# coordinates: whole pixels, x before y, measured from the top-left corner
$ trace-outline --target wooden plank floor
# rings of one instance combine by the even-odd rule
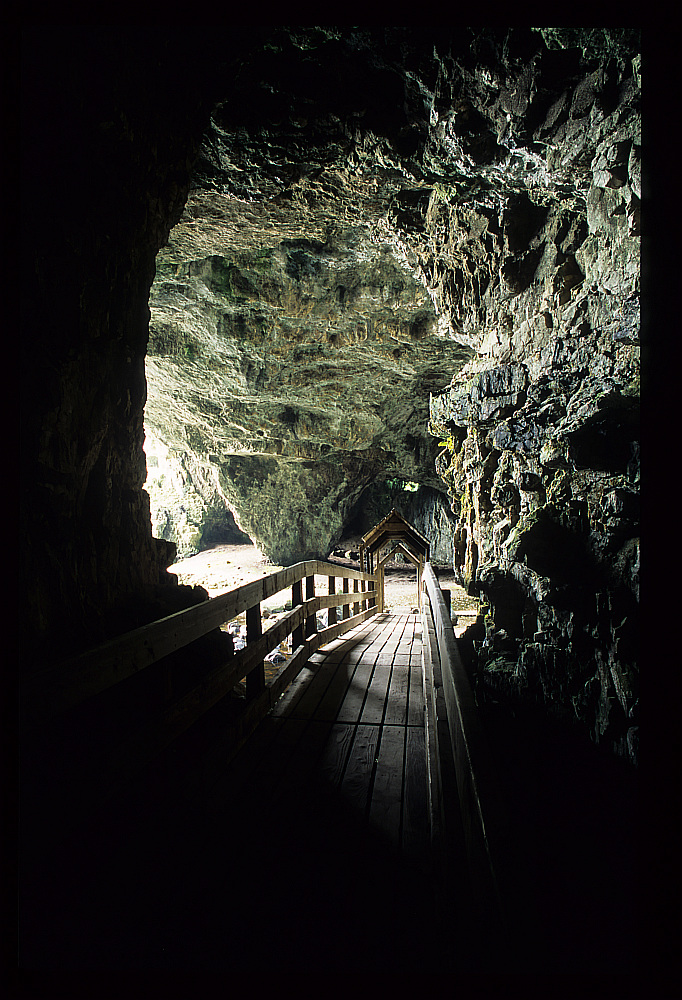
[[[136,798],[134,807],[109,817],[98,832],[86,831],[72,845],[72,857],[47,864],[43,881],[36,885],[47,944],[47,962],[82,968],[237,970],[263,973],[329,971],[413,972],[428,960],[432,969],[459,960],[451,934],[441,942],[429,825],[420,620],[416,615],[380,615],[318,651],[237,755],[222,766],[214,748],[209,769],[200,765],[193,797],[176,796],[171,809],[157,809],[153,787]]]
[[[213,800],[234,796],[238,783],[253,782],[273,796],[291,795],[307,788],[316,794],[333,793],[371,829],[400,851],[423,857],[428,855],[430,836],[426,774],[425,716],[421,658],[421,622],[417,615],[381,616],[323,647],[285,693],[271,713],[269,730],[247,744],[224,779],[213,789]]]
[[[380,616],[320,649],[215,784],[206,800],[205,829],[212,832],[200,851],[205,858],[235,838],[243,845],[242,905],[254,923],[301,928],[309,947],[305,967],[382,970],[413,969],[418,948],[434,948],[434,895],[428,803],[424,699],[421,659],[421,622],[417,615]],[[269,955],[269,962],[283,961],[290,946],[286,935]],[[214,957],[219,946],[202,943]]]

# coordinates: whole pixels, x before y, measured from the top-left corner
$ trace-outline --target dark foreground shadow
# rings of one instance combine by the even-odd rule
[[[129,800],[109,807],[57,849],[48,849],[39,857],[25,858],[20,875],[20,966],[32,970],[249,970],[258,974],[290,970],[395,973],[414,970],[426,961],[433,973],[467,965],[473,953],[464,937],[456,935],[457,901],[452,901],[451,921],[436,912],[431,857],[405,858],[376,833],[327,786],[314,782],[291,790],[286,798],[263,801],[256,788],[246,789],[238,800],[174,811],[173,802],[158,796],[155,787],[139,788]]]

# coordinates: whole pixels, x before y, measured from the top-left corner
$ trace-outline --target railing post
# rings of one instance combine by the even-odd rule
[[[337,623],[337,611],[336,607],[329,607],[327,621],[328,627]],[[330,595],[336,594],[335,585],[335,576],[328,576],[328,590]]]
[[[344,604],[342,607],[342,618],[346,619],[350,617],[350,604]],[[343,593],[348,595],[349,591],[349,580],[346,576],[343,579]]]
[[[302,580],[298,580],[292,584],[292,608],[302,605]],[[302,623],[294,629],[292,635],[292,654],[304,641],[304,625]]]
[[[306,601],[315,598],[315,575],[306,577],[306,584],[305,595]],[[317,632],[317,618],[315,614],[307,616],[306,621],[306,637],[310,637]]]
[[[265,688],[265,672],[264,661],[260,661],[246,676],[246,694],[248,700],[261,693]],[[247,646],[257,641],[262,635],[261,605],[259,603],[246,610],[247,642]]]
[[[363,611],[367,610],[368,606],[366,599],[362,599],[360,603],[361,610]],[[366,581],[363,579],[361,582],[361,593],[365,593],[367,589],[366,585]]]
[[[359,580],[356,578],[354,578],[353,583],[353,593],[355,594],[359,593]],[[353,615],[356,615],[360,613],[360,607],[361,607],[359,602],[355,602],[353,605]]]

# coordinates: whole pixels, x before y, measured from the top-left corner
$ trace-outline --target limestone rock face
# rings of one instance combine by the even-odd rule
[[[259,237],[243,225],[245,244],[230,260],[221,256],[175,264],[160,263],[152,290],[145,421],[148,430],[181,458],[195,493],[212,502],[201,484],[209,480],[238,523],[274,562],[284,564],[328,555],[369,483],[396,475],[442,489],[434,467],[437,445],[428,435],[428,391],[447,384],[447,373],[458,369],[473,352],[438,336],[432,303],[424,286],[387,240],[372,244],[368,231],[348,230],[324,244],[303,239],[284,241],[254,252],[247,243]],[[161,260],[178,253],[172,237],[170,249],[162,252]],[[189,236],[182,236],[182,254],[190,252]],[[182,555],[193,549],[185,532]],[[200,532],[194,538],[194,551],[204,543]],[[183,534],[179,528],[168,537],[177,541]]]
[[[595,741],[607,741],[625,756],[635,757],[638,709],[636,628],[639,579],[639,162],[640,128],[638,83],[631,71],[595,66],[581,78],[564,76],[564,92],[542,115],[545,73],[557,53],[543,52],[529,64],[525,77],[519,66],[507,78],[530,96],[523,114],[510,108],[506,130],[507,142],[524,146],[525,171],[506,201],[489,192],[487,210],[479,200],[456,209],[442,201],[431,209],[435,248],[425,260],[435,298],[459,332],[477,350],[477,359],[461,369],[446,392],[431,398],[432,431],[447,444],[436,461],[459,517],[455,537],[455,565],[465,585],[485,598],[486,639],[475,644],[481,688],[539,699],[588,726]],[[447,260],[455,253],[462,261],[454,288]]]
[[[174,455],[159,439],[153,436],[147,426],[145,444],[147,464],[147,479],[144,490],[149,494],[153,535],[175,545],[177,558],[184,558],[202,548],[220,544],[249,544],[249,536],[240,531],[217,483],[201,475],[201,468],[189,468],[189,455]]]
[[[331,28],[248,28],[229,36],[199,28],[176,34],[104,28],[41,33],[26,68],[34,87],[24,131],[26,211],[24,365],[29,390],[22,399],[26,630],[48,645],[60,629],[66,641],[99,631],[92,624],[144,593],[173,586],[165,571],[179,542],[187,551],[208,543],[211,531],[245,530],[277,562],[324,554],[395,479],[420,484],[413,517],[452,528],[452,559],[466,585],[486,598],[486,636],[471,649],[480,698],[490,689],[544,700],[623,753],[635,753],[638,698],[635,644],[638,591],[639,214],[641,193],[640,66],[634,29]],[[153,474],[147,482],[161,539],[154,541],[145,478],[144,429],[162,447],[177,480],[163,528]]]

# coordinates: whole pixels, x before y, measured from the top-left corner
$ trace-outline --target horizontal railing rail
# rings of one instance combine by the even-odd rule
[[[103,692],[235,618],[247,612],[247,645],[212,673],[213,679],[222,678],[219,688],[229,692],[290,634],[305,624],[307,633],[315,632],[320,638],[319,645],[363,620],[376,612],[375,576],[320,560],[300,562],[268,576],[136,629],[66,661],[62,661],[28,675],[22,682],[22,722],[29,726],[38,725]],[[309,596],[315,585],[307,585],[306,600],[292,593],[292,603],[297,605],[274,626],[261,633],[260,603],[267,599],[316,575],[356,582],[364,589],[333,593],[327,595]],[[360,615],[345,616],[340,629],[331,620],[326,630],[317,629],[316,613],[323,608],[348,608],[353,605],[365,605]]]
[[[304,561],[139,628],[74,657],[29,673],[21,682],[22,769],[24,777],[26,838],[32,843],[48,825],[53,839],[70,835],[96,808],[125,796],[168,773],[169,794],[177,795],[181,786],[191,799],[196,783],[190,751],[187,763],[163,755],[186,732],[191,744],[202,745],[202,730],[191,728],[202,719],[216,740],[218,724],[221,767],[234,755],[319,647],[378,613],[375,576],[323,561]],[[179,659],[174,654],[246,612],[246,645],[223,658],[198,647]],[[291,587],[291,606],[264,631],[260,603]],[[265,658],[289,636],[291,652],[278,669],[274,663],[266,678]],[[317,614],[327,608],[327,627],[321,627]],[[330,591],[316,595],[316,586]]]
[[[302,605],[261,636],[257,642],[236,654],[233,660],[228,661],[228,669],[220,667],[206,675],[198,685],[152,718],[149,725],[113,750],[110,762],[111,769],[123,775],[129,766],[143,764],[162,751],[229,693],[244,678],[248,679],[256,669],[262,667],[263,658],[270,649],[274,649],[288,633],[285,629],[298,626],[306,617],[306,605]],[[240,727],[240,739],[246,738],[261,719],[269,712],[288,685],[293,681],[315,651],[321,646],[376,614],[377,609],[373,607],[324,629],[305,639],[293,650],[291,655],[269,681],[262,680],[250,697],[248,690]],[[375,591],[365,591],[369,599],[374,595]],[[306,603],[315,606],[316,599]]]
[[[446,773],[437,773],[435,794],[440,824],[448,826],[447,801],[452,799],[445,793],[448,783],[456,785],[461,821],[475,906],[486,935],[496,939],[501,948],[512,932],[508,910],[510,882],[513,878],[514,863],[510,828],[497,777],[470,684],[463,665],[455,637],[449,610],[431,564],[426,562],[423,578],[424,595],[429,599],[423,602],[424,655],[427,662],[425,681],[431,695],[432,739],[438,759]],[[454,770],[454,782],[448,773],[448,769]]]

